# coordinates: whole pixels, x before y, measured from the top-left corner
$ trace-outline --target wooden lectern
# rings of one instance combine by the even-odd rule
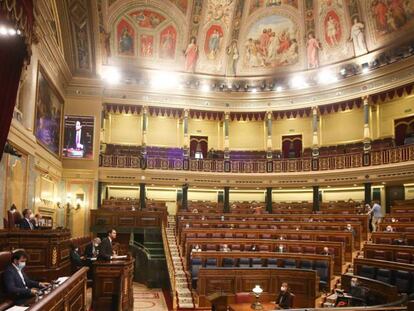
[[[227,309],[227,295],[221,292],[216,292],[207,296],[207,300],[211,303],[213,311],[226,311]]]
[[[123,260],[99,261],[99,260],[93,263],[93,281],[92,302],[93,310],[106,311],[133,311],[133,276],[135,259],[129,256],[128,258]]]

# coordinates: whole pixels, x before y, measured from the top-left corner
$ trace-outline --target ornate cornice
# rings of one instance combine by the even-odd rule
[[[99,168],[99,180],[105,182],[110,182],[134,184],[143,182],[148,184],[165,185],[181,185],[187,183],[193,186],[201,186],[221,188],[225,186],[242,188],[287,187],[310,187],[314,185],[325,186],[361,185],[363,183],[368,182],[380,184],[386,182],[410,182],[414,173],[414,161],[404,163],[385,165],[370,167],[363,167],[355,169],[347,169],[331,171],[295,173],[277,173],[255,174],[251,173],[247,174],[240,173],[238,174],[230,173],[179,171],[153,170],[109,168]]]
[[[166,92],[152,90],[147,86],[134,84],[114,86],[105,86],[102,81],[93,78],[89,80],[74,78],[67,88],[67,96],[86,99],[91,98],[101,98],[102,102],[143,105],[148,104],[154,106],[197,109],[204,110],[258,111],[277,110],[287,110],[329,104],[349,100],[384,91],[401,86],[414,81],[414,56],[398,62],[378,69],[366,75],[360,75],[348,78],[341,82],[331,85],[298,90],[288,90],[284,92],[262,92],[253,94],[242,92],[212,92],[207,94],[194,90],[183,89]]]

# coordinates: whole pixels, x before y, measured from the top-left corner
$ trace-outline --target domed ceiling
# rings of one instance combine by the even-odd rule
[[[118,0],[98,0],[99,42],[97,46],[97,64],[112,65],[134,68],[145,68],[223,76],[258,76],[301,71],[339,63],[379,50],[393,43],[414,37],[414,0],[193,0],[148,0],[144,1]]]

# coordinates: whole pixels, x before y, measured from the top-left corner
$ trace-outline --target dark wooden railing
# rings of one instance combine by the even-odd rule
[[[100,155],[100,167],[123,168],[127,168],[167,170],[183,170],[203,172],[255,173],[275,173],[298,172],[350,169],[371,166],[383,165],[395,163],[400,163],[414,160],[414,145],[408,145],[399,147],[382,150],[376,150],[366,154],[362,152],[338,155],[322,156],[315,158],[280,159],[262,160],[239,160],[207,159],[201,160],[177,158],[161,158],[150,156],[144,160],[139,155],[135,156],[131,155]]]

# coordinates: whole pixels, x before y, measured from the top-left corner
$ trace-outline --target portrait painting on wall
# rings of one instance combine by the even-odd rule
[[[123,20],[118,24],[117,29],[118,54],[120,55],[133,56],[134,54],[134,44],[135,32],[133,28],[127,21]]]
[[[59,158],[60,156],[61,132],[61,127],[64,101],[63,99],[49,79],[41,66],[39,65],[37,81],[37,93],[35,111],[35,127],[34,132],[38,142],[45,148],[55,156]]]
[[[154,38],[152,35],[142,34],[140,36],[140,56],[143,57],[151,57],[153,56],[153,52]]]
[[[171,25],[167,27],[160,33],[160,37],[159,52],[160,58],[167,59],[173,59],[175,58],[175,54],[177,38],[177,33],[175,28]]]
[[[90,116],[64,116],[64,130],[63,153],[63,157],[67,158],[84,159],[93,159],[94,135],[94,117]]]
[[[339,44],[341,40],[342,32],[340,19],[334,10],[329,10],[324,19],[324,30],[325,40],[329,46],[333,47],[339,45]]]
[[[414,17],[414,1],[394,0],[371,0],[371,15],[374,22],[374,27],[378,35],[383,35],[397,31],[407,27],[412,24]]]
[[[298,51],[298,27],[290,19],[284,16],[276,15],[271,15],[258,20],[248,31],[247,39],[244,45],[244,65],[251,68],[256,67],[271,68],[290,65],[297,63],[299,58]]]
[[[224,33],[222,27],[219,25],[212,25],[208,30],[206,34],[206,37],[204,47],[204,51],[207,57],[207,59],[211,60],[215,60],[221,49],[222,45],[222,41]]]
[[[129,14],[134,20],[139,27],[153,29],[157,28],[165,19],[165,17],[158,13],[150,10],[139,10]]]

